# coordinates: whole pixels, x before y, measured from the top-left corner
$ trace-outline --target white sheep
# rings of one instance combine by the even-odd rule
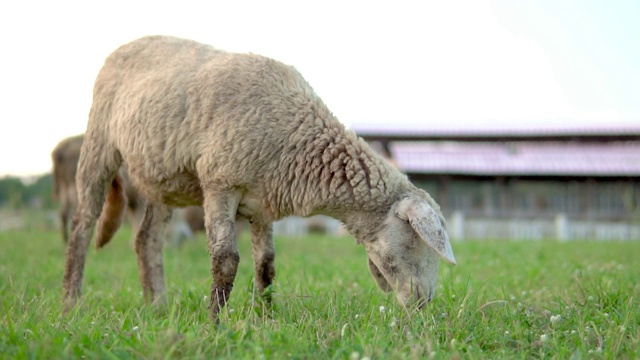
[[[237,217],[249,219],[257,288],[261,293],[271,284],[275,276],[272,222],[289,215],[306,216],[324,214],[341,220],[367,252],[369,268],[380,288],[386,291],[396,290],[400,304],[422,306],[434,296],[440,257],[451,263],[456,263],[439,207],[428,194],[412,185],[408,179],[338,121],[299,73],[292,67],[261,55],[225,52],[193,41],[163,36],[143,37],[122,46],[108,57],[95,82],[94,96],[77,174],[79,203],[68,248],[64,281],[65,308],[70,309],[80,295],[86,254],[94,224],[100,216],[99,236],[118,226],[117,215],[108,205],[122,195],[110,183],[123,163],[134,185],[149,201],[136,239],[136,248],[145,298],[158,305],[166,301],[160,229],[169,220],[171,208],[203,204],[213,280],[210,299],[211,316],[214,320],[230,296],[240,256],[233,226]]]

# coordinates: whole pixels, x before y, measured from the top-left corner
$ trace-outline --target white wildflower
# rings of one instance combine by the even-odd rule
[[[508,330],[504,332],[505,335],[509,335],[509,331]]]
[[[208,300],[208,296],[206,294],[203,298],[203,301],[207,302],[206,301]]]
[[[589,296],[588,299],[588,301],[593,302],[594,301],[594,297],[593,296]]]
[[[341,338],[344,338],[346,330],[346,329],[349,325],[349,323],[346,323],[342,326],[341,331]]]
[[[542,342],[546,342],[548,339],[548,335],[544,334],[543,333],[540,337],[540,341]]]
[[[395,327],[396,325],[396,319],[397,318],[393,317],[390,323],[390,327]]]
[[[384,306],[380,306],[379,309],[379,311],[380,313],[384,313],[386,309]]]
[[[352,360],[358,360],[360,359],[360,355],[359,352],[355,351],[353,352],[352,352],[349,359]]]
[[[139,327],[138,326],[134,326],[132,329],[132,330],[137,332],[139,329]]]
[[[371,358],[366,356],[364,357],[362,357],[361,360],[371,360]]]
[[[359,318],[359,314],[355,314],[355,319],[358,319]]]
[[[562,319],[561,315],[552,315],[550,318],[551,323],[554,324],[562,320]]]

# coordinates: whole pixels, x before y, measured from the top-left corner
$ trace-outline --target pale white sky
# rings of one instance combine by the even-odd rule
[[[634,0],[444,1],[197,1],[38,1],[3,1],[0,6],[0,176],[40,174],[50,170],[50,152],[60,139],[84,131],[91,102],[93,81],[107,55],[122,44],[148,34],[166,34],[190,38],[232,51],[252,51],[295,65],[344,124],[373,123],[413,123],[418,126],[524,124],[640,123],[640,2]]]

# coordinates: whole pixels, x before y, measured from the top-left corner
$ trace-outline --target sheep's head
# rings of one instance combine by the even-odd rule
[[[456,262],[445,227],[444,219],[439,216],[437,206],[426,193],[421,191],[407,196],[393,204],[384,218],[375,235],[362,241],[368,255],[369,268],[379,287],[385,291],[397,290],[397,300],[404,306],[414,304],[421,308],[434,297],[439,266],[440,257],[455,266]]]

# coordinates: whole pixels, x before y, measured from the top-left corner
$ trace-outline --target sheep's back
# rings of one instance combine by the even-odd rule
[[[318,115],[330,121],[335,121],[300,74],[292,67],[259,55],[228,53],[193,41],[158,36],[143,38],[122,46],[109,56],[96,80],[93,106],[87,133],[96,136],[102,133],[107,134],[105,140],[119,151],[135,183],[157,183],[175,180],[175,188],[182,182],[193,182],[204,173],[211,182],[220,179],[231,185],[249,185],[269,172],[277,171],[282,151],[292,151],[291,143],[300,141],[322,130],[324,124],[318,124]]]

